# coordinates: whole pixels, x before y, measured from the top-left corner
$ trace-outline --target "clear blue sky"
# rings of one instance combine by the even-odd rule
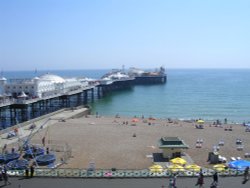
[[[0,69],[8,70],[61,69],[92,69],[121,68],[124,64],[126,69],[132,66],[140,68],[153,68],[163,65],[167,68],[250,68],[250,0],[244,0],[87,0],[0,0]]]

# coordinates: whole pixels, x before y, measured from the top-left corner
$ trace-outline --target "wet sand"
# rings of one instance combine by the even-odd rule
[[[195,129],[195,123],[180,121],[175,121],[170,123],[165,119],[161,119],[151,120],[151,126],[147,123],[143,123],[143,120],[139,118],[139,122],[131,123],[132,117],[123,117],[119,118],[111,117],[104,117],[88,116],[75,119],[69,119],[65,122],[57,122],[49,127],[46,141],[50,139],[59,143],[67,142],[72,148],[72,158],[68,159],[67,164],[61,166],[61,168],[88,168],[91,161],[95,163],[95,168],[106,169],[114,168],[121,169],[144,169],[152,165],[152,159],[146,156],[154,153],[158,153],[162,151],[158,147],[158,140],[164,136],[177,136],[185,141],[190,147],[186,152],[193,159],[195,163],[204,167],[210,166],[207,162],[208,152],[212,151],[212,147],[219,144],[220,139],[224,141],[225,145],[220,147],[220,155],[225,156],[228,160],[232,157],[239,157],[244,158],[244,154],[250,151],[250,133],[245,131],[244,127],[240,125],[232,125],[234,131],[225,131],[224,128],[230,125],[223,125],[223,128],[213,126],[205,122],[204,129]],[[243,141],[244,147],[244,151],[237,151],[235,142],[238,137]],[[202,148],[196,148],[196,139],[203,139]],[[35,135],[33,139],[37,140],[41,139],[41,135],[45,135],[46,130],[42,130],[39,135]],[[127,121],[129,125],[122,124]],[[136,133],[136,137],[132,136]],[[132,124],[136,124],[134,127]]]

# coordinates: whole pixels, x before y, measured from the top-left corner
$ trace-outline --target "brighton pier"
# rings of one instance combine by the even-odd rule
[[[116,90],[121,90],[132,87],[133,85],[140,84],[161,84],[166,83],[166,75],[150,76],[145,77],[142,83],[143,78],[130,76],[122,76],[114,77],[114,75],[108,79],[106,78],[99,79],[77,78],[63,78],[57,75],[48,73],[43,75],[29,79],[7,79],[3,77],[0,78],[0,129],[4,129],[19,123],[25,122],[49,113],[65,108],[73,108],[79,106],[85,106]]]

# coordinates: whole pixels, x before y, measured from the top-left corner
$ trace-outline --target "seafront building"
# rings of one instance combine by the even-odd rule
[[[35,77],[31,79],[12,79],[8,80],[4,77],[0,78],[0,86],[1,90],[0,91],[2,96],[11,96],[14,98],[26,98],[24,99],[42,98],[48,96],[67,93],[68,92],[76,90],[88,85],[87,81],[80,80],[76,78],[68,78],[68,79],[52,74],[48,73],[39,77]]]
[[[70,108],[87,104],[87,100],[93,100],[94,96],[94,92],[95,82],[90,80],[86,78],[63,78],[59,76],[52,74],[48,73],[43,75],[29,79],[7,79],[3,77],[0,78],[0,129],[4,129],[17,123],[24,122],[61,109],[66,108]]]

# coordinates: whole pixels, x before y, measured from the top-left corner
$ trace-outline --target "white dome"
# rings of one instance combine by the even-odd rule
[[[65,81],[62,77],[55,75],[47,73],[48,74],[45,74],[41,76],[40,75],[40,80],[43,81],[49,81],[53,83],[64,83]]]
[[[0,77],[0,81],[5,81],[8,80],[4,77]]]

